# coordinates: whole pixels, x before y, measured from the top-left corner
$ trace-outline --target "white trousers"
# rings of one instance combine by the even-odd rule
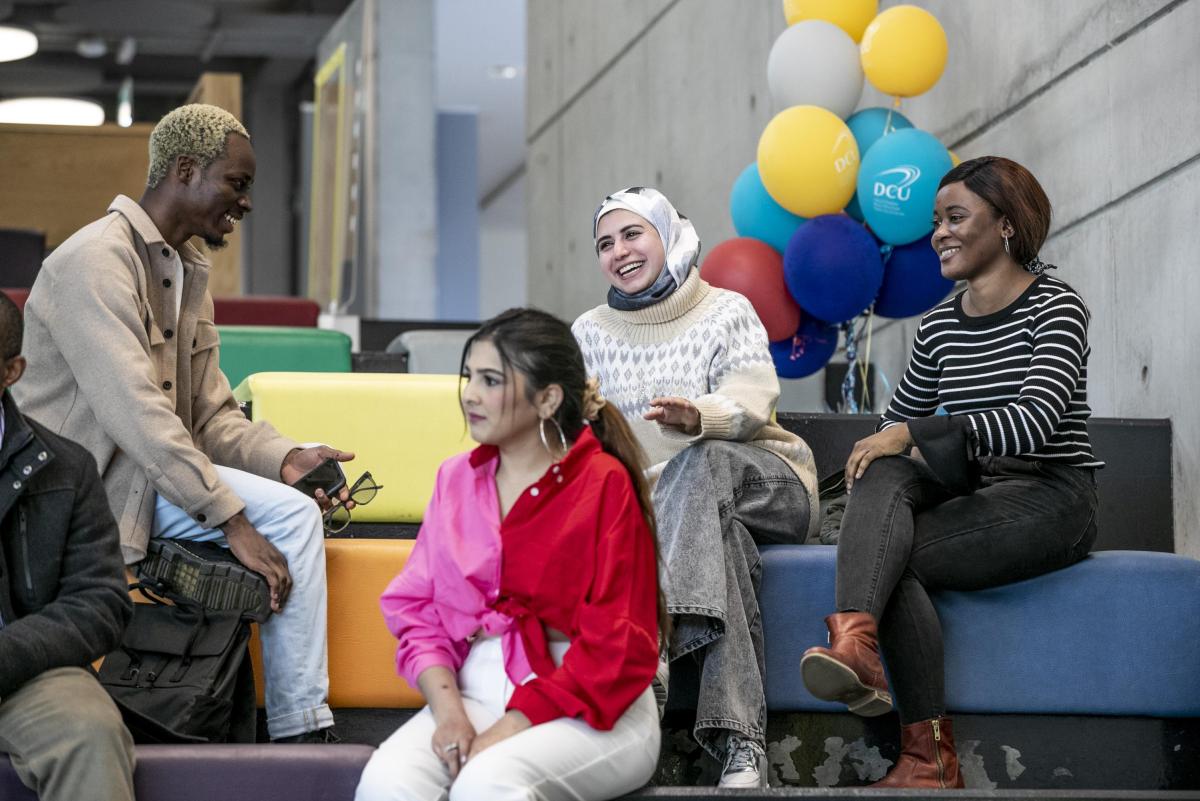
[[[334,718],[327,704],[329,684],[327,664],[327,603],[323,524],[319,509],[314,500],[283,483],[220,465],[215,468],[222,482],[246,503],[245,513],[251,524],[285,556],[294,584],[282,614],[273,615],[260,627],[268,732],[273,740],[331,726]],[[205,529],[159,494],[152,536],[215,543],[227,547],[227,541],[219,529]]]
[[[432,750],[431,740],[437,726],[427,706],[382,743],[365,768],[354,798],[359,801],[605,801],[636,790],[648,782],[657,765],[660,741],[659,717],[651,688],[646,688],[610,731],[599,731],[580,720],[561,718],[531,727],[487,749],[464,765],[453,785],[445,765]],[[505,673],[499,637],[476,640],[458,676],[466,713],[477,732],[483,732],[504,714],[505,706],[515,687]],[[568,643],[551,643],[552,654],[559,664]]]

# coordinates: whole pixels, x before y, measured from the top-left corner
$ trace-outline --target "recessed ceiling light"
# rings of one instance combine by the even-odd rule
[[[13,61],[26,58],[35,54],[38,49],[38,41],[36,36],[30,31],[20,28],[8,26],[0,26],[0,62]]]
[[[79,39],[76,44],[76,53],[82,57],[91,59],[102,58],[107,54],[108,50],[107,42],[102,37],[96,36],[90,36]]]
[[[488,74],[489,78],[510,80],[518,77],[521,71],[521,67],[509,64],[510,65],[493,65],[488,68]]]
[[[0,101],[0,123],[98,126],[103,123],[105,117],[103,108],[95,101],[63,98],[35,97],[13,99]]]

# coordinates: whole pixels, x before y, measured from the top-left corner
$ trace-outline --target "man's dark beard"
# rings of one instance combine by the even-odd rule
[[[216,238],[211,238],[207,236],[202,238],[210,251],[218,251],[228,246],[228,242],[224,237]]]

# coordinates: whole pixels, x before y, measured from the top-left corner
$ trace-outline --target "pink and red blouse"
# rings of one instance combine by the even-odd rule
[[[534,725],[560,717],[580,718],[596,729],[609,730],[650,682],[657,665],[657,571],[654,541],[641,511],[633,483],[621,462],[606,452],[586,425],[569,452],[521,495],[501,521],[495,480],[499,450],[486,445],[443,462],[415,546],[404,570],[390,584],[380,599],[387,625],[399,641],[396,658],[398,672],[414,687],[421,672],[436,665],[458,671],[476,635],[501,636],[507,675],[517,686],[507,707],[523,712]],[[571,643],[560,667],[551,659],[545,631],[547,627],[566,633]]]

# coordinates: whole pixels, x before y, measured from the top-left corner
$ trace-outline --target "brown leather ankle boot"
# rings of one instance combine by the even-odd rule
[[[953,738],[952,722],[949,718],[942,717],[901,726],[901,754],[895,765],[883,779],[870,786],[880,788],[964,788]]]
[[[868,717],[885,714],[892,710],[892,702],[878,649],[876,621],[868,612],[844,612],[831,615],[825,619],[830,635],[829,648],[814,647],[807,650],[801,659],[801,671],[804,682],[811,694],[820,699],[845,703],[851,712]]]

